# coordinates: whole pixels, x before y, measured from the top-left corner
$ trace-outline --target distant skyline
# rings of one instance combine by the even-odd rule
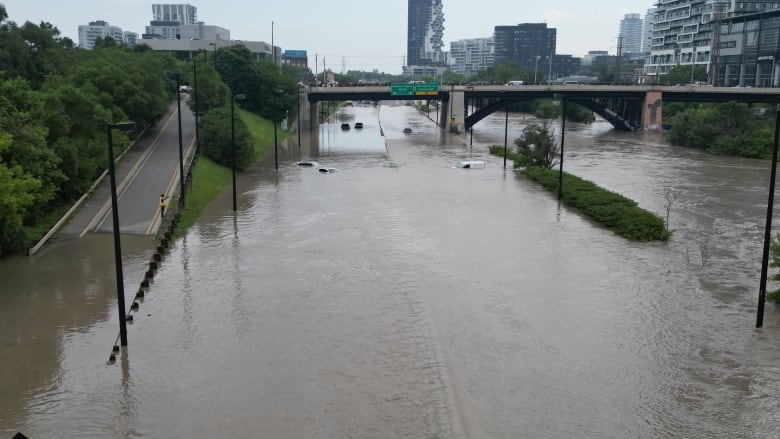
[[[211,25],[221,26],[231,31],[231,39],[238,40],[271,42],[273,21],[273,43],[287,50],[307,50],[312,71],[316,54],[318,61],[317,71],[321,71],[324,56],[327,68],[340,72],[344,70],[377,70],[395,74],[399,74],[405,59],[407,24],[407,0],[397,0],[390,6],[354,0],[340,0],[333,2],[303,0],[296,2],[247,2],[235,0],[179,2],[154,2],[135,0],[0,0],[5,7],[10,19],[20,25],[27,21],[38,24],[42,21],[51,23],[64,35],[78,43],[78,25],[101,19],[124,30],[142,34],[152,17],[152,4],[185,3],[197,7],[199,20]],[[444,18],[444,50],[449,50],[450,42],[462,39],[491,37],[495,26],[542,22],[557,29],[557,53],[581,57],[591,50],[605,50],[615,54],[620,21],[626,13],[639,13],[642,17],[653,4],[653,0],[602,0],[598,2],[584,2],[580,0],[550,0],[537,9],[515,0],[484,0],[471,4],[461,1],[443,0]]]

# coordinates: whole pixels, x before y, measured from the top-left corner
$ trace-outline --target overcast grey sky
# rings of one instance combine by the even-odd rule
[[[233,39],[271,42],[273,21],[273,42],[284,49],[308,50],[311,65],[317,53],[321,72],[323,55],[327,67],[337,72],[354,69],[400,73],[406,49],[407,15],[407,1],[344,0],[316,1],[312,0],[264,1],[230,0],[205,0],[188,2],[197,8],[199,21],[229,29]],[[450,41],[469,38],[491,37],[494,26],[544,22],[557,29],[557,53],[581,56],[592,50],[616,51],[619,22],[626,13],[639,13],[643,18],[654,0],[605,0],[593,1],[571,0],[521,1],[517,0],[443,0],[445,23],[444,50],[449,50]],[[27,21],[38,23],[45,21],[53,24],[65,35],[78,42],[78,25],[98,20],[141,34],[152,18],[152,3],[187,3],[183,2],[153,2],[138,0],[0,0],[5,6],[10,19],[20,25]]]

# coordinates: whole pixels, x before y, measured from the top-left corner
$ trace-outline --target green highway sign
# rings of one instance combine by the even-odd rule
[[[414,95],[414,84],[410,83],[395,83],[391,85],[391,96],[410,96]]]
[[[430,83],[421,83],[415,84],[415,95],[438,95],[438,82],[434,82]]]

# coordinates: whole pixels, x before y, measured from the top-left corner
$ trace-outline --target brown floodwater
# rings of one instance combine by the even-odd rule
[[[710,156],[669,146],[661,133],[619,133],[603,121],[588,125],[567,124],[565,170],[638,201],[640,206],[664,216],[667,191],[676,198],[669,216],[674,235],[665,243],[631,243],[590,222],[487,153],[487,145],[504,143],[504,114],[482,120],[470,135],[442,136],[428,118],[405,106],[347,107],[296,146],[294,141],[280,147],[280,172],[273,172],[273,157],[239,180],[238,213],[233,214],[229,190],[208,207],[197,224],[173,244],[128,330],[129,344],[114,365],[105,364],[118,333],[112,235],[98,234],[50,246],[37,256],[13,258],[0,262],[0,437],[20,431],[32,437],[527,438],[751,438],[780,436],[780,312],[769,304],[763,329],[754,329],[769,174],[768,162]],[[135,293],[155,244],[149,237],[123,236],[124,274],[127,300]],[[533,119],[510,114],[510,142]],[[458,160],[485,159],[486,169],[455,169]],[[334,172],[296,166],[298,159],[311,159]],[[363,122],[364,129],[341,130],[340,124]]]

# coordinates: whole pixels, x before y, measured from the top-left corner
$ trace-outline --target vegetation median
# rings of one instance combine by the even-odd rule
[[[562,201],[565,205],[575,208],[596,222],[613,231],[620,236],[633,241],[667,240],[670,234],[661,217],[638,207],[636,202],[618,194],[599,187],[594,183],[564,172],[563,181]],[[559,186],[559,170],[552,169],[557,166],[560,153],[560,146],[549,123],[533,123],[524,128],[522,136],[515,140],[511,151],[506,151],[507,158],[513,160],[515,168],[524,167],[524,175],[533,181],[537,182],[549,191],[557,194]],[[504,156],[504,147],[495,145],[490,147],[490,154]]]
[[[602,188],[591,182],[564,172],[563,181],[562,201],[565,205],[575,208],[596,222],[613,231],[620,236],[630,240],[643,242],[657,240],[667,240],[671,234],[666,229],[662,218],[650,212],[638,207],[636,202],[621,195]],[[557,193],[559,182],[559,171],[537,167],[525,168],[524,175],[533,181],[537,182],[550,192]]]

